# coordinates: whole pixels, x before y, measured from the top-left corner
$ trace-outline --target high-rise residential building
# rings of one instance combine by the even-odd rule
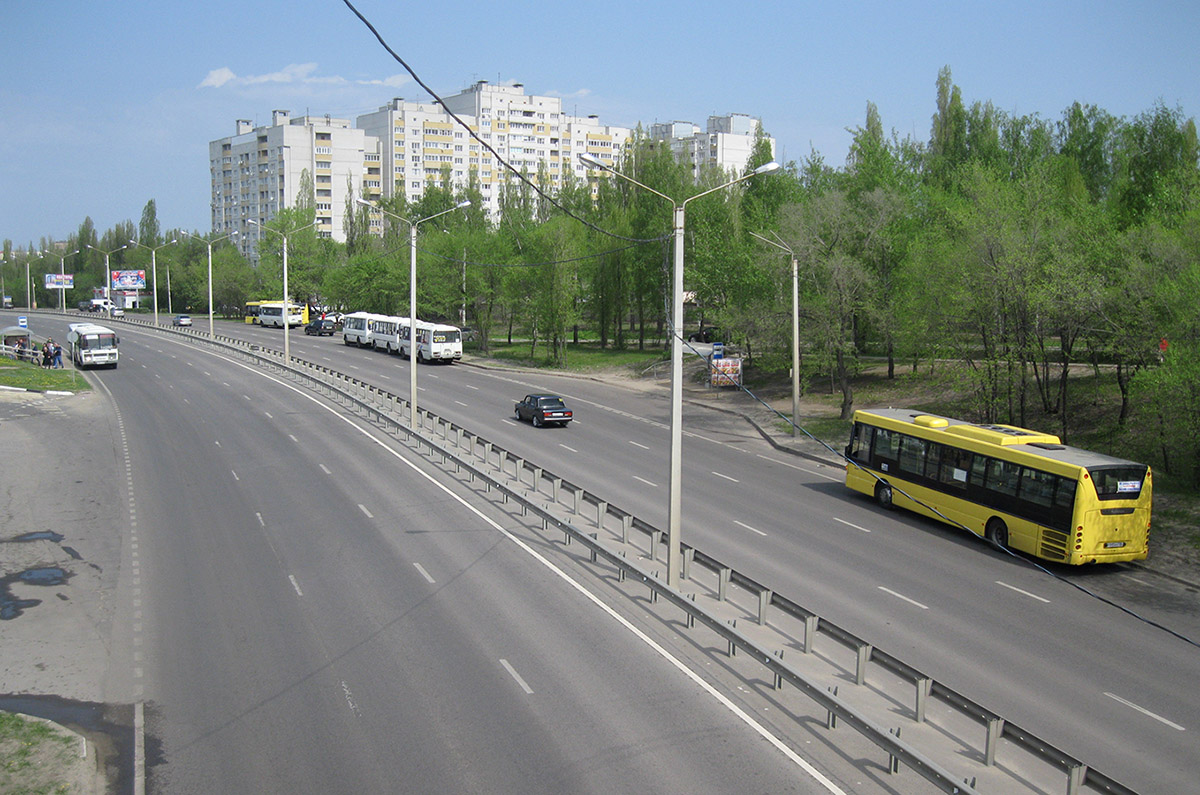
[[[263,232],[248,220],[262,224],[296,203],[302,175],[306,170],[313,180],[318,234],[344,242],[346,209],[356,196],[371,200],[401,196],[414,203],[430,185],[460,190],[473,180],[480,190],[486,215],[497,221],[503,186],[516,178],[497,158],[502,158],[554,195],[568,179],[586,182],[588,169],[577,159],[580,153],[617,167],[633,133],[629,128],[601,124],[596,116],[575,116],[563,112],[561,98],[525,94],[522,84],[494,85],[482,80],[441,102],[412,102],[399,98],[353,121],[322,116],[291,117],[289,111],[273,110],[271,125],[255,126],[247,120],[236,121],[236,135],[210,142],[213,232],[223,234],[238,230],[235,240],[245,256],[257,262],[257,243]],[[707,133],[688,121],[652,125],[649,137],[669,142],[677,158],[692,165],[696,176],[708,165],[739,173],[744,170],[761,124],[758,119],[742,114],[709,117]],[[476,140],[450,114],[457,116],[481,140]],[[373,218],[372,227],[380,229],[382,221]],[[443,184],[448,170],[450,185]]]
[[[442,186],[443,171],[448,165],[453,189],[464,187],[474,177],[484,200],[484,211],[493,219],[497,218],[502,185],[515,178],[480,141],[485,142],[496,154],[536,182],[544,165],[545,185],[539,186],[551,193],[558,192],[568,171],[583,181],[585,169],[574,157],[583,151],[606,162],[616,162],[631,136],[630,129],[601,124],[596,116],[578,117],[563,113],[561,98],[525,94],[522,84],[494,85],[480,80],[464,91],[443,99],[444,106],[395,99],[377,111],[357,117],[357,126],[381,142],[381,171],[392,178],[383,180],[382,194],[387,197],[403,195],[410,202],[420,197],[428,184]],[[446,111],[460,118],[481,140],[474,139]]]
[[[650,129],[650,137],[656,140],[669,141],[677,161],[691,163],[694,175],[697,179],[704,168],[715,166],[724,172],[739,175],[745,170],[761,127],[761,120],[745,114],[729,114],[722,116],[709,116],[706,132],[690,122],[680,121],[653,124]],[[773,158],[775,154],[775,140],[767,137]]]
[[[283,210],[296,205],[302,175],[306,170],[313,180],[317,235],[345,241],[344,216],[351,190],[355,196],[379,197],[381,184],[379,142],[345,119],[307,116],[292,118],[286,110],[274,110],[271,124],[255,127],[247,120],[236,121],[236,135],[209,142],[212,195],[212,226],[214,233],[240,232],[233,241],[251,261],[257,262],[257,244],[263,229],[247,222],[251,219],[262,225]]]

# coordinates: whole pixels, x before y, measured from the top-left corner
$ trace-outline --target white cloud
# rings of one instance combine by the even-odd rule
[[[590,89],[583,88],[570,93],[564,93],[557,91],[550,91],[546,92],[546,96],[556,97],[563,99],[580,99],[588,96],[592,93]]]
[[[240,88],[270,84],[277,85],[306,86],[334,86],[355,84],[367,86],[376,85],[391,87],[403,86],[410,81],[407,75],[398,74],[386,78],[351,81],[337,75],[322,75],[318,73],[318,63],[290,64],[277,71],[256,75],[239,76],[226,66],[211,71],[197,87],[226,88]]]
[[[218,88],[233,80],[236,80],[236,76],[228,67],[221,67],[221,68],[210,71],[204,80],[197,87],[211,87]]]
[[[389,87],[401,87],[411,82],[411,78],[407,75],[403,74],[397,74],[384,79],[362,80],[355,81],[360,85],[379,85]]]

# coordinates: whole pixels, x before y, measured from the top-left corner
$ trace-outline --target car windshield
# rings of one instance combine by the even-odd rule
[[[546,409],[560,409],[565,408],[565,405],[561,398],[553,397],[551,398],[541,398],[538,402],[539,407]]]

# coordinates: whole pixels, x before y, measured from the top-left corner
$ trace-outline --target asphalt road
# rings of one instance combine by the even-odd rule
[[[1200,637],[1200,612],[1194,592],[1149,581],[1126,566],[1080,571],[1055,569],[1067,582],[1053,580],[944,526],[901,513],[888,515],[842,488],[840,471],[773,450],[740,424],[689,404],[685,409],[685,539],[981,702],[1141,792],[1188,791],[1200,770],[1190,735],[1200,724],[1200,701],[1190,684],[1200,672],[1198,650],[1070,587],[1083,583],[1191,637]],[[125,397],[152,419],[173,390],[187,402],[209,392],[224,396],[194,416],[185,407],[186,448],[175,446],[179,418],[164,414],[131,440],[142,462],[185,448],[189,465],[148,489],[154,501],[176,494],[156,510],[154,526],[208,510],[231,514],[200,537],[229,535],[219,548],[238,543],[263,547],[242,561],[203,555],[204,547],[183,555],[208,572],[169,612],[176,618],[156,632],[196,659],[213,643],[220,659],[269,652],[242,649],[255,630],[234,631],[213,616],[244,612],[285,627],[302,618],[315,626],[353,624],[364,635],[384,623],[358,604],[343,614],[330,601],[313,617],[304,583],[311,577],[337,579],[327,587],[355,594],[361,587],[341,568],[326,576],[321,565],[351,557],[371,581],[385,573],[368,567],[381,558],[392,573],[424,561],[385,556],[437,538],[459,545],[488,531],[444,529],[456,522],[439,515],[417,530],[374,531],[405,540],[371,548],[373,516],[424,516],[429,495],[398,499],[377,481],[380,468],[323,417],[272,388],[261,398],[233,372],[221,379],[170,359],[184,349],[150,345],[145,355],[167,357],[138,380],[143,398]],[[420,403],[659,525],[665,526],[667,419],[665,391],[628,390],[621,385],[541,374],[420,366]],[[344,347],[339,337],[315,339],[292,333],[292,352],[406,396],[409,364],[394,356]],[[196,754],[266,709],[282,709],[308,690],[287,688],[263,704],[249,698],[262,688],[246,686],[247,718],[223,714],[230,725],[212,734],[215,716],[163,745]],[[566,394],[578,418],[569,428],[537,430],[511,420],[512,401],[535,389]],[[282,681],[321,680],[320,654],[289,636],[277,640],[279,658],[303,660]],[[338,526],[293,537],[330,506],[355,532],[353,545],[336,544]],[[203,494],[234,477],[249,483],[215,499],[179,495],[179,486],[205,474]],[[225,323],[221,330],[279,348],[281,332]],[[321,464],[330,455],[340,462],[331,473],[354,473],[331,494],[323,493]],[[417,616],[406,579],[402,596],[362,596],[365,604],[397,602],[406,616]],[[228,678],[235,683],[273,663],[263,660],[243,672],[221,670],[203,692]],[[146,570],[171,573],[161,588],[176,593],[187,580],[165,561]],[[505,593],[521,571],[505,571],[479,593]],[[146,668],[172,679],[189,669],[184,658]],[[345,704],[361,705],[350,679],[335,677]],[[214,596],[205,582],[228,583],[228,571],[236,572],[234,592]],[[349,640],[328,645],[324,657],[340,660]],[[492,565],[499,552],[468,546],[469,552]],[[143,474],[148,481],[177,464],[162,464]],[[307,566],[291,558],[323,549]],[[190,462],[193,451],[211,446],[210,455]],[[147,507],[139,476],[139,519]],[[175,621],[192,601],[194,618]],[[136,363],[138,341],[123,366]],[[151,698],[152,727],[160,708]],[[250,432],[256,421],[271,430]]]
[[[114,414],[97,420],[103,430],[76,445],[107,456],[108,490],[119,495],[104,517],[121,531],[122,558],[102,641],[110,653],[101,694],[137,699],[145,703],[149,792],[388,792],[831,791],[712,692],[706,679],[683,674],[662,648],[572,584],[511,535],[521,522],[478,499],[443,488],[375,431],[340,417],[300,391],[235,363],[132,329],[122,330],[120,369],[92,373],[99,392],[86,399],[97,405],[111,397]],[[831,759],[853,778],[854,766],[830,752]]]
[[[1200,603],[1194,589],[1148,579],[1132,567],[1116,566],[1080,570],[1054,566],[1058,581],[953,529],[905,513],[888,514],[843,488],[841,472],[773,450],[745,426],[690,404],[684,411],[684,539],[880,646],[1139,791],[1188,791],[1200,775],[1200,759],[1190,734],[1200,729],[1200,697],[1191,685],[1200,675],[1200,650],[1076,589],[1083,586],[1193,639],[1200,639]],[[419,404],[465,426],[665,528],[668,410],[665,391],[627,390],[624,385],[538,373],[486,371],[464,366],[418,368]],[[391,355],[343,346],[339,336],[316,339],[292,334],[292,355],[330,366],[406,396],[409,364]],[[527,392],[544,390],[564,394],[578,417],[569,428],[536,430],[512,421],[512,403]],[[278,349],[280,332],[231,324],[229,330]]]

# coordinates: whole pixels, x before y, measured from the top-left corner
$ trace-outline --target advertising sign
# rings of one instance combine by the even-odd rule
[[[73,274],[65,274],[47,273],[45,276],[45,289],[71,289],[74,287],[73,280]]]
[[[740,386],[742,382],[742,358],[723,358],[711,360],[711,386]]]
[[[111,289],[124,290],[146,289],[146,278],[144,270],[113,270],[111,273]]]

